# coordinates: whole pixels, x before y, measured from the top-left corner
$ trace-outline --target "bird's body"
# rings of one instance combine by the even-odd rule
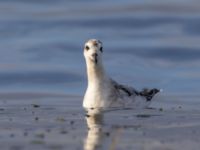
[[[107,75],[105,72],[102,61],[102,44],[99,40],[91,39],[85,45],[84,54],[86,62],[87,69],[88,85],[84,98],[83,103],[83,107],[89,112],[97,112],[102,110],[106,110],[110,108],[130,108],[147,107],[150,103],[152,98],[155,94],[159,92],[160,91],[156,89],[152,89],[150,90],[146,89],[140,92],[131,87],[119,84],[109,77]]]

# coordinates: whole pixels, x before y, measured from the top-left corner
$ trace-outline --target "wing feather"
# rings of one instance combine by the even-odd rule
[[[114,87],[118,92],[122,92],[128,96],[133,96],[134,94],[134,96],[139,94],[139,92],[135,89],[132,87],[120,84],[119,85],[116,81],[112,80],[112,83]]]

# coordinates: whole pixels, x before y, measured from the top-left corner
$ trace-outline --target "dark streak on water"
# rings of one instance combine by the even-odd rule
[[[200,50],[196,48],[191,49],[189,48],[171,47],[161,47],[157,48],[157,47],[152,48],[142,47],[133,47],[131,48],[123,49],[123,53],[124,52],[131,54],[132,54],[134,50],[134,55],[137,55],[135,56],[151,59],[160,59],[175,62],[184,62],[198,60],[200,59]],[[121,50],[122,48],[118,49],[113,50],[113,51],[121,53]]]
[[[115,18],[117,17],[111,18],[105,17],[85,19],[84,20],[80,19],[56,20],[35,20],[37,21],[31,20],[23,20],[19,19],[19,21],[11,21],[13,20],[5,21],[6,20],[0,21],[1,24],[0,27],[1,32],[5,32],[5,28],[6,30],[17,31],[15,30],[23,31],[22,34],[27,32],[31,32],[30,33],[35,31],[51,29],[56,28],[65,28],[69,27],[76,28],[105,28],[112,27],[115,29],[122,29],[122,28],[126,30],[129,29],[137,29],[145,28],[158,27],[163,25],[170,24],[174,25],[179,24],[183,31],[187,33],[199,34],[200,17],[190,18],[191,17],[182,18],[170,16],[171,17],[162,16],[164,17],[158,16],[150,18],[142,17],[143,18],[138,18],[131,16],[128,17],[124,16],[124,18]],[[12,25],[14,24],[15,26]]]
[[[0,83],[3,85],[10,85],[18,83],[31,84],[60,84],[73,82],[77,82],[77,80],[81,81],[82,78],[80,76],[73,74],[62,72],[22,72],[18,73],[1,73],[0,76]]]

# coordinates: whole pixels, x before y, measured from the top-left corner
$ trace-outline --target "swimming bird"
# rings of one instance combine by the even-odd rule
[[[86,63],[88,83],[87,89],[85,93],[83,102],[83,106],[85,109],[89,114],[98,113],[102,111],[111,109],[116,108],[144,108],[148,107],[151,101],[155,94],[156,94],[161,91],[160,90],[155,88],[151,89],[144,89],[141,91],[139,91],[132,87],[121,84],[118,83],[108,76],[105,71],[102,58],[104,52],[103,47],[103,45],[101,41],[96,39],[90,39],[85,43],[84,50],[84,55]]]

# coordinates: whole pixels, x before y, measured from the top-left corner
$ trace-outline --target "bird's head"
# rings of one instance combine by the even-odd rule
[[[102,42],[96,39],[92,39],[88,40],[85,44],[84,49],[84,54],[86,61],[89,61],[95,64],[96,66],[99,62],[100,64],[102,60],[103,47]]]

